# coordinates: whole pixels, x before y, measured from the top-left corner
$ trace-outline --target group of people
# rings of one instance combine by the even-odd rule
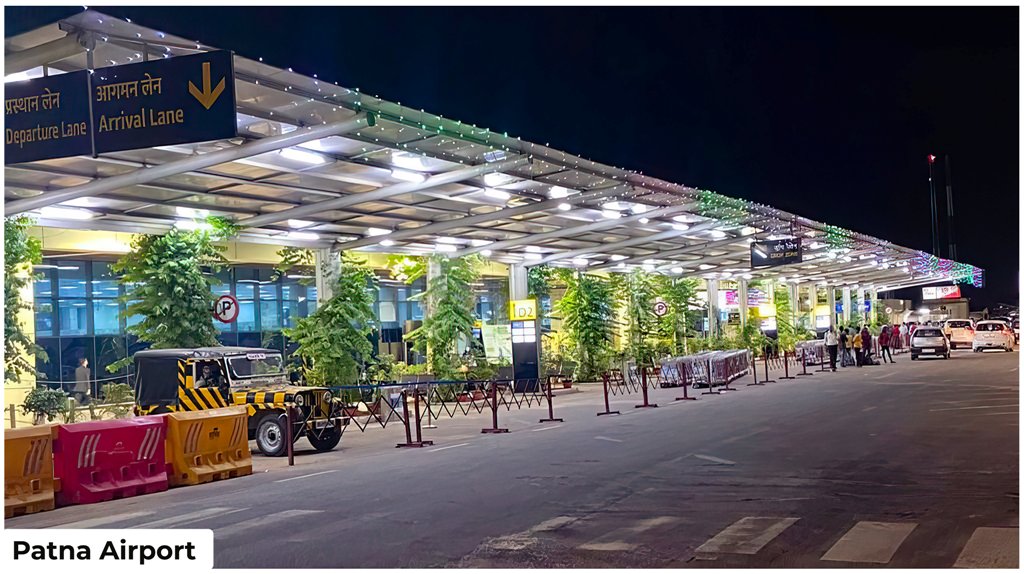
[[[874,355],[873,336],[865,325],[859,331],[854,327],[840,327],[837,334],[835,328],[830,327],[823,337],[829,358],[830,367],[833,372],[837,370],[837,363],[843,367],[871,365],[879,365],[878,360]],[[894,363],[892,350],[902,348],[901,325],[884,325],[878,337],[879,354],[882,362]]]

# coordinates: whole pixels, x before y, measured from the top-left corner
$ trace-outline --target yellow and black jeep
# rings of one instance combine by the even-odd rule
[[[337,446],[349,419],[343,415],[343,402],[333,396],[328,388],[291,385],[284,370],[281,352],[268,349],[234,347],[209,347],[192,349],[167,349],[138,351],[134,356],[136,376],[135,393],[135,415],[157,414],[175,411],[191,411],[238,405],[247,406],[249,416],[248,431],[250,440],[255,440],[260,451],[266,456],[280,456],[286,453],[286,407],[293,406],[293,440],[306,436],[317,451],[328,451]]]

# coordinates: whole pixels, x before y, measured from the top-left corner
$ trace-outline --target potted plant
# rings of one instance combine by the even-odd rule
[[[39,425],[51,422],[59,415],[66,413],[68,408],[68,395],[60,390],[43,387],[37,387],[28,393],[22,406],[23,414],[33,414],[33,424]]]

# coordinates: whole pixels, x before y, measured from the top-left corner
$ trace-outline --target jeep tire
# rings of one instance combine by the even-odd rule
[[[261,453],[265,456],[276,457],[285,455],[287,450],[287,430],[285,427],[285,419],[282,413],[276,412],[269,412],[264,415],[257,424],[255,434],[255,438],[257,446]]]
[[[333,450],[339,443],[343,435],[337,427],[333,427],[324,430],[320,437],[315,436],[315,431],[307,431],[307,436],[311,444],[317,451],[322,452]]]

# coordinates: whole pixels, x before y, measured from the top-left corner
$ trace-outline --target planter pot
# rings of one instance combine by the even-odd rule
[[[564,380],[563,382],[562,380],[563,388],[566,389],[571,389],[572,387],[573,382],[570,380]]]

